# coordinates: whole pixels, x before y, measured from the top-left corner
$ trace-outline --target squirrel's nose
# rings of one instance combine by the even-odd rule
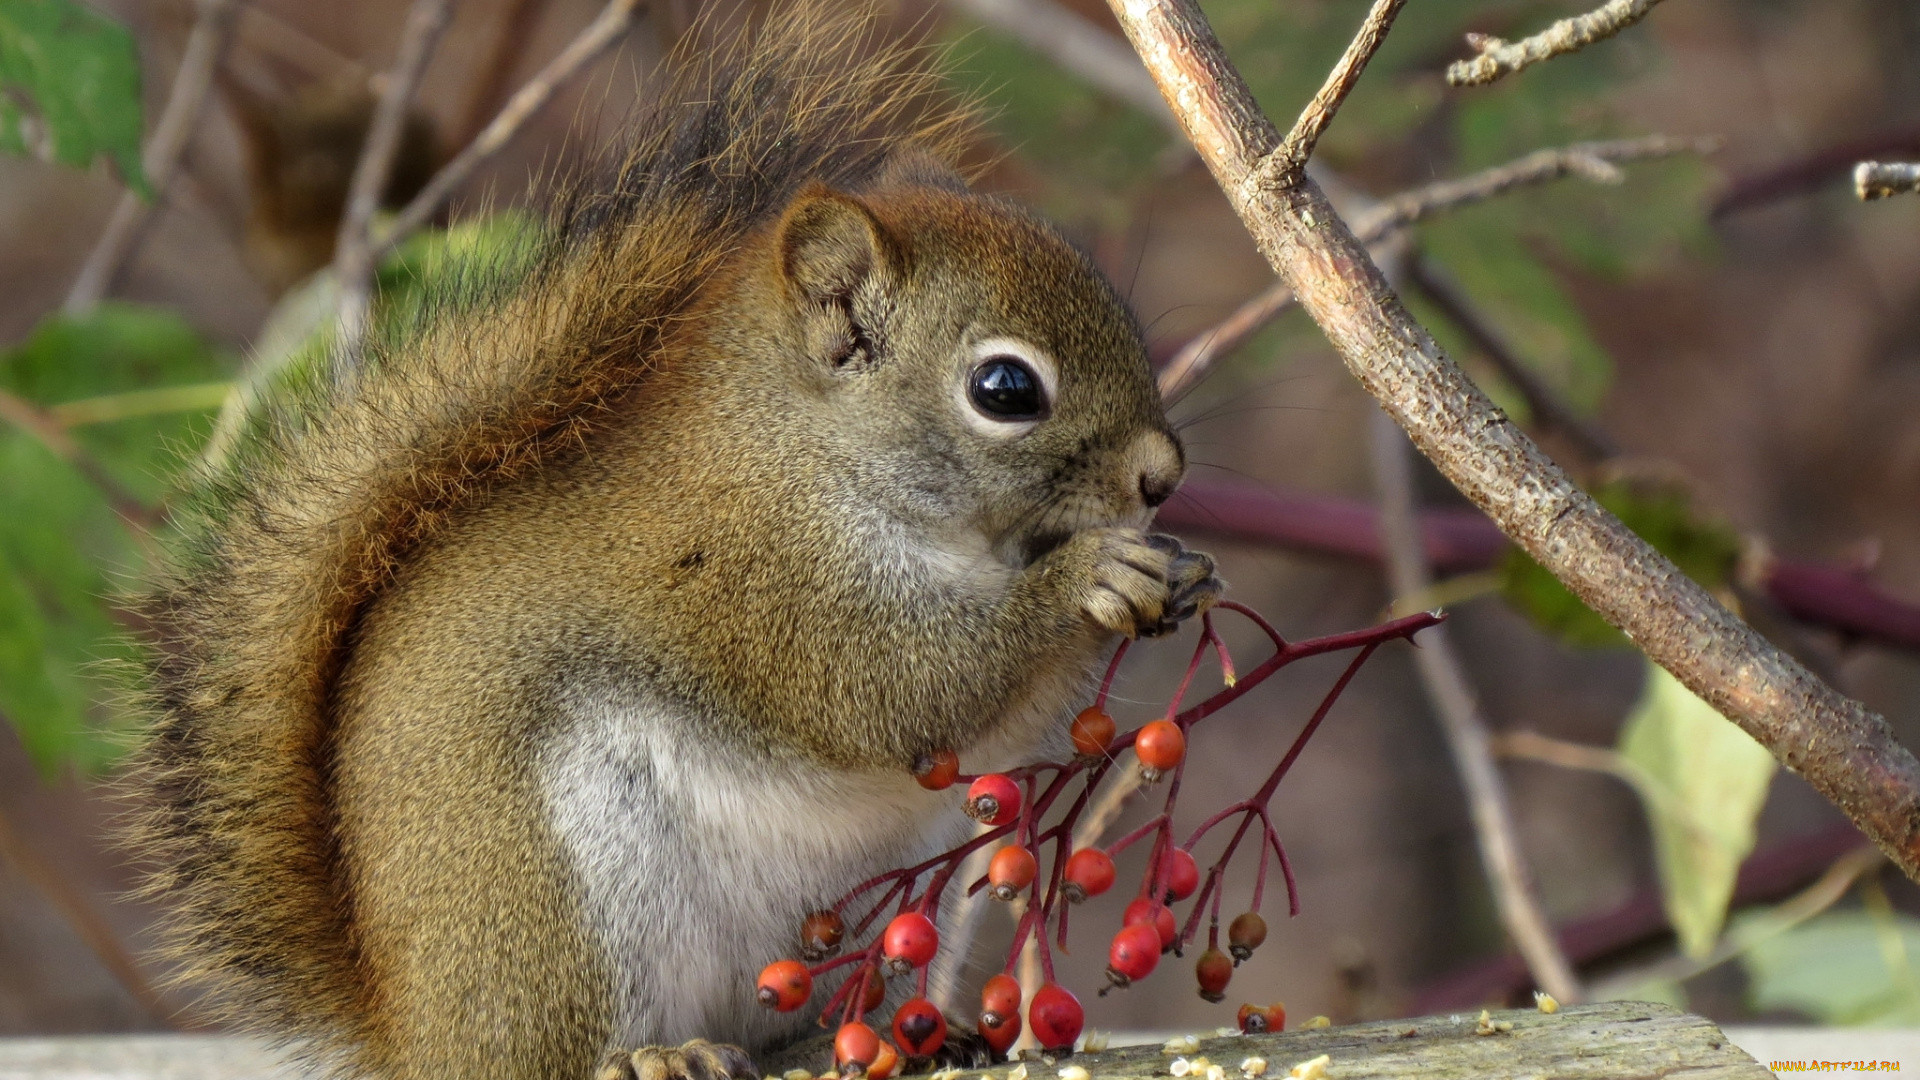
[[[1139,486],[1143,500],[1148,507],[1155,508],[1167,501],[1177,489],[1179,482],[1179,476],[1145,471],[1140,477]]]
[[[1168,433],[1153,430],[1138,437],[1132,447],[1132,462],[1138,471],[1138,490],[1146,507],[1155,508],[1166,502],[1176,491],[1184,474],[1185,464],[1179,446]]]

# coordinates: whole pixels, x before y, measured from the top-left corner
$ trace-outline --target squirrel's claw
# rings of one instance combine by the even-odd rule
[[[1214,575],[1211,557],[1186,549],[1175,537],[1117,528],[1090,530],[1077,541],[1090,546],[1091,576],[1080,607],[1089,620],[1111,631],[1133,637],[1155,637],[1172,631],[1179,623],[1211,607],[1224,587]]]
[[[692,1040],[678,1047],[650,1046],[631,1051],[615,1050],[606,1055],[594,1073],[595,1080],[760,1080],[760,1074],[745,1051],[735,1046],[700,1040]]]
[[[1181,623],[1210,609],[1218,600],[1225,587],[1215,573],[1214,561],[1208,554],[1185,549],[1176,538],[1157,533],[1149,541],[1163,541],[1173,548],[1168,570],[1168,595],[1161,623],[1150,630],[1142,628],[1142,636],[1153,637],[1170,632]]]

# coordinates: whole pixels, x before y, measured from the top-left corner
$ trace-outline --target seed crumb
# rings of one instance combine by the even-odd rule
[[[1324,1015],[1317,1015],[1307,1020],[1299,1026],[1301,1030],[1325,1029],[1331,1026],[1331,1019]]]
[[[1162,1053],[1171,1054],[1183,1054],[1198,1051],[1199,1041],[1197,1037],[1192,1035],[1183,1035],[1169,1040],[1162,1046]]]
[[[1027,1080],[1028,1071],[1024,1062],[1015,1066],[1008,1074],[1008,1080]]]
[[[1090,1080],[1090,1075],[1087,1069],[1078,1065],[1070,1065],[1058,1071],[1059,1080]]]
[[[1255,1056],[1244,1059],[1240,1065],[1242,1076],[1247,1080],[1256,1080],[1266,1072],[1268,1062],[1262,1057]]]
[[[1192,1071],[1190,1062],[1185,1057],[1176,1057],[1169,1067],[1170,1074],[1174,1077],[1185,1077]]]
[[[1534,998],[1538,1011],[1544,1014],[1553,1014],[1558,1012],[1560,1006],[1558,1002],[1552,995],[1542,991],[1535,991]]]
[[[1206,1080],[1226,1080],[1226,1071],[1223,1066],[1216,1064],[1212,1064],[1207,1067],[1206,1072]]]
[[[1097,1053],[1106,1050],[1109,1044],[1110,1033],[1089,1029],[1083,1040],[1082,1047],[1082,1052]]]
[[[815,1080],[813,1075],[809,1070],[796,1068],[788,1071],[783,1074],[783,1080]]]
[[[1294,1066],[1289,1074],[1290,1080],[1322,1080],[1327,1074],[1328,1067],[1330,1063],[1330,1055],[1322,1055],[1300,1063]]]

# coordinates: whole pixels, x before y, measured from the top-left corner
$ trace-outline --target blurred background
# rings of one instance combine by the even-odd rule
[[[1782,645],[1920,743],[1920,517],[1920,198],[1855,201],[1847,177],[1857,159],[1920,157],[1920,6],[1909,0],[1674,0],[1620,37],[1482,88],[1450,89],[1442,76],[1471,31],[1519,38],[1588,5],[1557,0],[1413,0],[1319,151],[1330,184],[1350,199],[1381,198],[1579,141],[1659,134],[1717,137],[1719,150],[1620,165],[1617,183],[1573,176],[1430,217],[1400,237],[1395,270],[1412,309],[1494,397],[1622,515]],[[0,282],[0,1035],[188,1028],[192,996],[147,957],[156,910],[126,895],[134,874],[110,842],[114,764],[135,725],[107,668],[131,655],[129,616],[113,602],[165,537],[164,510],[236,396],[315,332],[313,275],[326,266],[380,72],[390,67],[407,5],[359,0],[242,3],[210,97],[172,178],[97,306],[67,300],[121,193],[139,184],[138,141],[165,101],[196,16],[186,0],[0,0]],[[1869,855],[1845,819],[1798,779],[1725,743],[1626,646],[1519,559],[1423,464],[1418,498],[1456,546],[1433,554],[1440,583],[1408,608],[1448,606],[1455,649],[1489,726],[1538,898],[1589,994],[1670,1000],[1719,1019],[1920,1025],[1920,891]],[[1215,1006],[1195,995],[1188,960],[1121,994],[1093,997],[1125,887],[1078,911],[1066,973],[1098,1029],[1216,1027],[1248,1001],[1341,1022],[1521,1002],[1534,983],[1501,930],[1457,770],[1404,644],[1367,665],[1278,793],[1273,812],[1301,887],[1297,919],[1268,891],[1269,938]],[[1050,214],[1127,292],[1163,361],[1271,284],[1270,274],[1210,177],[1158,113],[1115,87],[1141,75],[1076,69],[1035,30],[1039,6],[900,0],[896,31],[935,35],[953,88],[992,107],[976,156],[983,181]],[[1372,535],[1371,403],[1309,320],[1296,309],[1231,353],[1173,406],[1194,463],[1189,490],[1164,512],[1173,529],[1216,554],[1232,594],[1295,638],[1377,622],[1391,602]],[[654,0],[628,32],[458,189],[449,212],[380,270],[386,303],[431,277],[434,252],[485,239],[473,226],[537,201],[538,182],[605,145],[675,43],[756,16],[755,3]],[[602,9],[597,0],[464,0],[426,73],[387,194],[402,203]],[[1218,34],[1276,122],[1289,123],[1361,21],[1364,0],[1206,0]],[[1196,730],[1181,830],[1255,788],[1339,671],[1337,659],[1294,666]],[[1163,709],[1193,641],[1136,649],[1112,705],[1125,728]],[[1043,11],[1124,48],[1101,0],[1060,0]],[[29,31],[65,35],[52,69],[7,49]],[[1265,655],[1259,634],[1222,618],[1243,672]],[[981,956],[1003,954],[1011,923],[997,910],[981,921]],[[1247,907],[1252,864],[1235,863],[1223,912]],[[69,115],[53,99],[85,77],[84,109]],[[1122,880],[1141,871],[1143,847],[1122,860]]]

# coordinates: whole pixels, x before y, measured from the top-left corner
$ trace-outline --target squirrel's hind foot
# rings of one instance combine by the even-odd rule
[[[630,1051],[609,1051],[595,1071],[593,1080],[760,1080],[760,1074],[745,1051],[735,1046],[695,1039],[677,1047],[650,1046]]]

